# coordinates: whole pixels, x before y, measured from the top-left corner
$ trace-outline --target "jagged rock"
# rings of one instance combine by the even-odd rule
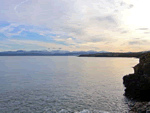
[[[137,99],[141,100],[148,101],[150,100],[150,53],[145,53],[147,54],[143,54],[140,58],[139,63],[135,66],[134,67],[134,74],[130,74],[123,77],[123,81],[125,88],[126,86],[125,92],[125,96],[126,96],[133,99]]]
[[[150,76],[150,53],[147,53],[145,54],[140,57],[139,64],[138,64],[132,68],[134,68],[134,74],[138,74],[141,75],[146,74]]]
[[[132,74],[128,75],[123,77],[124,83],[123,81],[125,88],[126,86],[125,92],[125,96],[129,97],[130,98],[141,100],[150,100],[150,81],[148,77],[138,75]]]
[[[131,108],[129,112],[130,113],[150,113],[150,107],[148,102],[136,102],[132,108],[131,106]]]

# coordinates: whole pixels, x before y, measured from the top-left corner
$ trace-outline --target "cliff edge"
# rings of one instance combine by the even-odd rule
[[[123,77],[123,83],[126,89],[125,90],[125,96],[131,99],[133,99],[137,101],[134,106],[130,109],[129,113],[150,113],[150,101],[149,103],[150,99],[150,52],[142,54],[139,58],[139,63],[133,67],[134,69],[134,73],[132,74],[127,75]]]
[[[130,97],[128,98],[139,100],[146,101],[150,101],[150,53],[146,53],[142,55],[141,54],[139,61],[139,62],[136,66],[132,67],[134,68],[134,73],[132,74],[127,75],[123,77],[123,83],[126,88],[125,91],[125,96]]]

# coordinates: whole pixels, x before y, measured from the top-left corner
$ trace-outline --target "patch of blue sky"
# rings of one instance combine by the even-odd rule
[[[3,49],[4,51],[7,50],[11,50],[9,51],[14,50],[47,50],[48,48],[41,46],[37,45],[33,44],[35,45],[31,44],[19,44],[13,43],[15,44],[4,45],[6,44],[0,44],[0,49]]]
[[[28,50],[48,50],[48,48],[46,47],[35,45],[24,45],[24,48],[22,49]],[[21,49],[23,48],[19,48]]]
[[[57,41],[50,37],[50,36],[46,36],[40,35],[38,33],[26,31],[22,31],[24,32],[20,33],[20,35],[17,35],[11,36],[11,39],[24,40],[39,41],[50,43],[60,44],[64,45],[68,45],[66,43],[61,41]],[[57,36],[55,34],[51,34],[51,36],[55,36]]]
[[[9,44],[10,47],[5,47],[2,49],[7,48],[9,48],[9,50],[17,50],[20,49],[18,50],[23,49],[26,47],[24,45],[18,44]]]
[[[22,31],[24,32],[21,32],[19,36],[13,36],[11,37],[17,39],[15,38],[19,39],[18,38],[20,39],[29,40],[44,41],[48,41],[47,38],[44,37],[46,36],[40,35],[38,33],[26,31]],[[22,37],[22,38],[21,39],[21,37]]]
[[[40,46],[31,44],[13,44],[11,47],[11,49],[16,50],[46,50],[48,48]]]
[[[28,25],[22,25],[24,24],[17,26],[19,27],[22,28],[20,27],[27,29],[27,30],[34,29],[34,26]]]
[[[50,29],[42,26],[36,26],[30,25],[26,26],[28,25],[23,25],[23,27],[27,30],[31,30],[36,32],[41,31],[52,31]]]
[[[0,49],[10,49],[11,47],[12,46],[1,44],[0,45]]]
[[[50,36],[58,36],[55,34],[47,34]]]
[[[72,37],[70,37],[74,40],[76,40],[76,38]]]
[[[69,46],[67,43],[60,41],[56,41],[54,40],[55,45],[56,44],[59,44]]]
[[[43,26],[29,26],[33,28],[32,29],[38,30],[51,31],[50,29]]]
[[[2,33],[0,33],[0,40],[4,40],[8,38]]]
[[[19,25],[21,26],[14,27],[12,31],[9,33],[16,33],[20,31],[24,28],[26,27],[23,25]]]
[[[10,25],[10,23],[5,21],[0,21],[0,28],[2,28]]]

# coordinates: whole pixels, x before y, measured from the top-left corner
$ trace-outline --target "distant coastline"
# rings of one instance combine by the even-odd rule
[[[59,50],[55,50],[49,51],[45,50],[41,51],[43,50],[33,50],[29,51],[20,50],[16,51],[6,51],[0,52],[0,56],[78,56],[82,54],[93,54],[100,53],[104,53],[107,51],[91,51],[93,50],[87,51],[69,51]]]
[[[148,52],[150,51],[142,52],[128,52],[124,53],[120,52],[115,52],[99,51],[91,51],[93,50],[87,51],[71,51],[73,52],[60,50],[49,51],[43,50],[45,51],[39,51],[35,50],[29,51],[19,50],[17,51],[6,51],[0,52],[0,56],[71,56],[86,57],[131,57],[138,58],[143,54]]]
[[[103,53],[89,54],[83,54],[78,56],[81,57],[134,57],[138,58],[143,54],[147,52],[129,52],[125,53],[117,52],[118,53],[113,52],[109,52],[107,53]]]

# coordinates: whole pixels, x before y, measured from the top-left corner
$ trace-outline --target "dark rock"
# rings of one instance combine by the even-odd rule
[[[150,113],[150,110],[147,110],[146,113]]]
[[[126,88],[125,90],[125,94],[124,95],[129,98],[140,102],[136,102],[132,108],[131,106],[131,109],[129,113],[150,113],[150,102],[146,102],[149,101],[150,101],[150,53],[146,53],[144,54],[140,57],[139,63],[135,66],[133,67],[134,69],[134,73],[132,74],[127,75],[123,77],[123,83]]]
[[[136,102],[129,112],[130,113],[146,113],[147,109],[147,102]]]
[[[125,96],[129,97],[130,98],[139,100],[150,101],[150,53],[145,53],[147,54],[143,54],[140,58],[140,63],[135,66],[134,67],[134,74],[130,74],[123,77],[123,83],[126,88],[125,91]]]
[[[145,53],[147,54],[144,54],[141,56],[139,62],[140,60],[139,64],[138,64],[132,68],[134,68],[134,74],[138,74],[141,75],[146,74],[150,75],[150,53]]]
[[[146,101],[150,100],[150,95],[149,97],[150,93],[150,81],[149,77],[141,76],[142,75],[129,74],[131,75],[124,76],[123,79],[124,86],[126,87],[125,92],[125,96],[129,97],[130,98],[141,100],[145,100],[143,101],[148,100]]]

